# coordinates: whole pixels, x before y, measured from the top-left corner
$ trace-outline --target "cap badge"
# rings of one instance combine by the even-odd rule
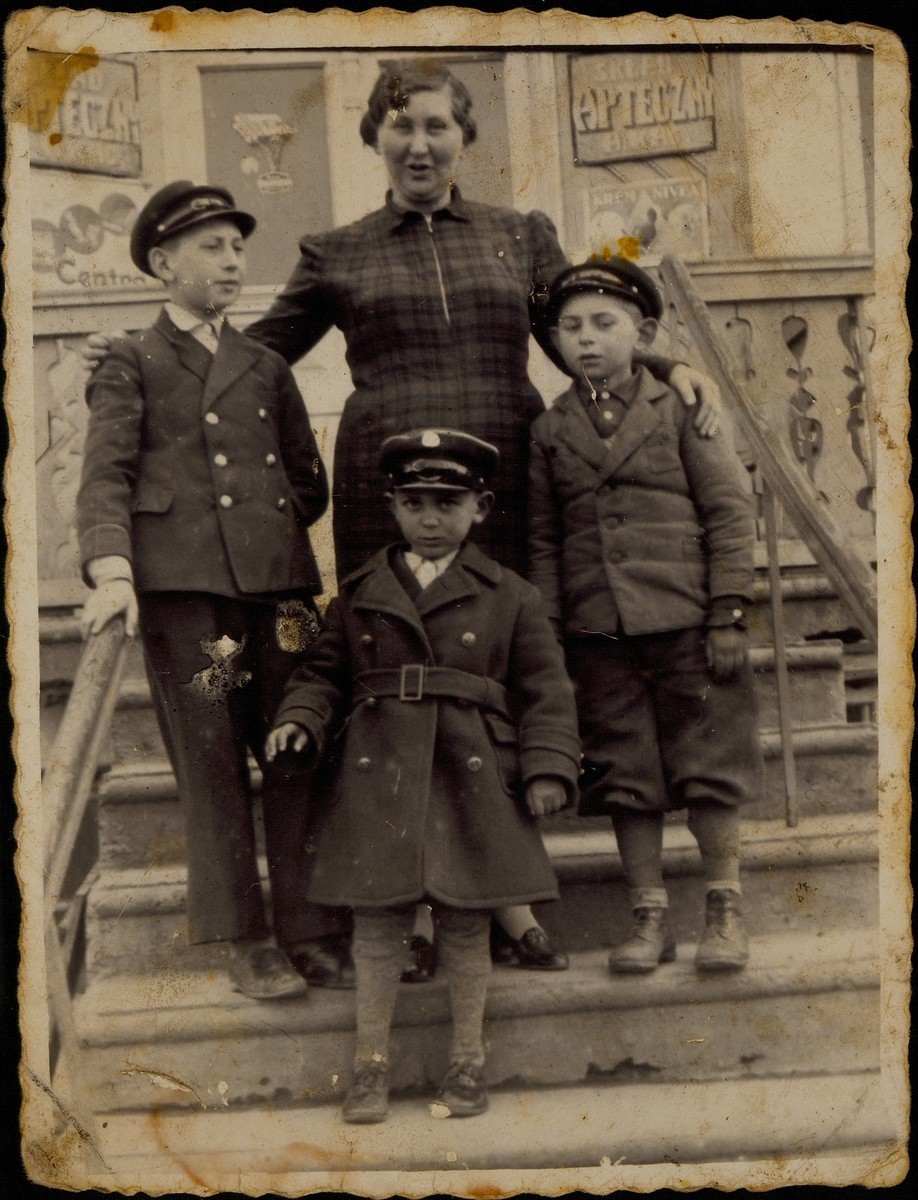
[[[439,434],[433,430],[425,430],[421,437],[421,444],[426,448],[434,448],[439,446],[441,441]]]
[[[199,197],[192,199],[189,203],[189,207],[193,210],[198,211],[214,207],[226,207],[225,202],[216,197]]]

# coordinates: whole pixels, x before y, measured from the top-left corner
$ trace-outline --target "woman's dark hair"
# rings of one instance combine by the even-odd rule
[[[439,91],[448,86],[452,99],[452,115],[463,132],[463,144],[467,146],[475,139],[477,132],[476,122],[471,114],[472,100],[468,89],[441,61],[431,58],[414,58],[395,61],[384,65],[369,98],[367,108],[360,122],[360,135],[366,145],[376,148],[378,129],[389,113],[404,109],[411,94],[422,91]]]

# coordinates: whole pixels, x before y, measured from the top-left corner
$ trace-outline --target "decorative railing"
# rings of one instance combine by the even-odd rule
[[[660,271],[679,320],[699,352],[705,368],[720,387],[745,448],[761,475],[763,514],[767,557],[787,826],[798,824],[797,788],[778,543],[778,504],[782,505],[797,532],[854,617],[863,638],[877,649],[877,604],[875,575],[839,527],[815,481],[814,465],[820,451],[823,432],[813,397],[805,386],[811,374],[803,361],[807,335],[806,322],[792,315],[782,321],[782,336],[797,365],[789,373],[797,386],[791,398],[790,447],[786,446],[762,417],[743,387],[752,372],[737,360],[718,331],[684,264],[676,257],[663,258]],[[863,437],[864,425],[873,425],[869,408],[869,367],[862,309],[858,306],[841,332],[855,365],[845,372],[855,385],[848,398],[850,411],[848,423],[853,447],[864,467],[866,480],[857,504],[867,510],[873,503],[873,458]],[[749,329],[744,328],[738,345],[748,353]],[[749,325],[736,319],[728,326]]]
[[[877,636],[876,578],[872,570],[850,543],[806,470],[801,469],[792,452],[765,422],[747,394],[734,358],[718,334],[708,309],[695,288],[683,262],[671,256],[661,262],[661,272],[669,294],[708,371],[719,386],[739,431],[764,479],[791,520],[797,532],[850,611],[865,639],[875,648]]]

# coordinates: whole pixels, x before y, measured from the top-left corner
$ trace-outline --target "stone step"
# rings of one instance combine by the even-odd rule
[[[693,945],[681,944],[677,960],[644,978],[610,977],[602,950],[575,954],[569,972],[542,974],[497,967],[492,975],[486,1016],[487,1074],[490,1085],[520,1087],[644,1082],[667,1083],[877,1071],[880,1066],[880,984],[877,934],[872,930],[835,930],[819,934],[785,933],[752,938],[750,963],[744,972],[703,978],[693,969]],[[354,1041],[354,993],[314,990],[302,999],[260,1004],[233,992],[226,973],[160,969],[151,961],[143,973],[95,980],[74,1003],[84,1081],[100,1112],[168,1107],[227,1107],[261,1101],[277,1104],[338,1101],[347,1085]],[[448,1048],[448,992],[442,978],[425,985],[401,985],[393,1028],[391,1082],[396,1093],[426,1096],[444,1073]]]
[[[99,791],[99,823],[100,863],[104,870],[140,867],[184,860],[184,829],[181,808],[168,762],[162,756],[111,760],[109,772],[101,779]],[[871,724],[836,724],[798,729],[793,735],[798,785],[797,792],[800,817],[859,811],[874,812],[877,804],[876,727]],[[783,818],[785,809],[781,740],[777,732],[766,732],[761,739],[765,763],[762,799],[749,807],[744,815],[763,820]],[[260,786],[260,773],[253,769],[253,786],[256,794]]]
[[[792,831],[779,822],[754,822],[743,824],[744,902],[750,929],[759,935],[843,927],[872,927],[878,923],[878,848],[877,817],[867,814],[805,820]],[[152,962],[157,970],[209,970],[222,963],[223,950],[217,945],[188,947],[185,942],[185,872],[181,863],[102,872],[90,893],[87,910],[87,971],[90,976],[135,971]],[[630,922],[627,893],[611,830],[605,822],[583,822],[547,830],[544,839],[561,882],[562,902],[537,906],[537,916],[559,944],[573,950],[605,948],[624,937]],[[684,825],[672,825],[665,831],[664,862],[675,932],[683,941],[698,937],[702,924],[703,892],[698,855],[693,840]]]
[[[99,1135],[99,1152],[111,1170],[88,1179],[87,1186],[130,1191],[141,1178],[152,1189],[185,1192],[190,1178],[213,1194],[269,1186],[286,1195],[347,1192],[365,1195],[438,1193],[468,1196],[494,1196],[511,1186],[536,1195],[558,1194],[559,1177],[542,1174],[564,1168],[563,1190],[595,1195],[708,1185],[714,1177],[722,1188],[829,1182],[835,1187],[860,1186],[868,1175],[876,1186],[897,1181],[902,1169],[902,1132],[880,1071],[664,1084],[590,1082],[579,1086],[492,1090],[487,1117],[445,1121],[416,1099],[394,1099],[385,1125],[354,1126],[341,1123],[338,1105],[296,1105],[158,1113],[154,1128],[147,1112],[109,1114]],[[418,1172],[411,1180],[395,1172]],[[493,1173],[513,1170],[511,1178]]]
[[[787,649],[792,721],[797,726],[827,725],[847,722],[843,645],[840,641],[832,640],[813,644],[792,645]],[[162,742],[151,705],[149,687],[144,677],[126,679],[122,686],[117,710],[113,721],[110,756],[127,762],[135,756],[163,755]],[[767,733],[778,729],[779,725],[773,647],[752,646],[751,659],[755,672],[760,728]]]

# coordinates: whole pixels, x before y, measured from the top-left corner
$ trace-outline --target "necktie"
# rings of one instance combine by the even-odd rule
[[[191,333],[211,354],[216,354],[218,346],[218,335],[214,326],[211,322],[204,321],[192,328]]]

